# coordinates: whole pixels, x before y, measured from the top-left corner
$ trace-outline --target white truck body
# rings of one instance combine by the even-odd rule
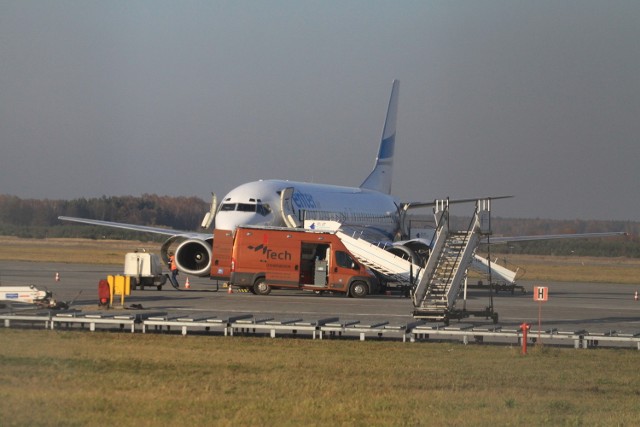
[[[131,277],[131,288],[135,290],[138,285],[142,290],[146,286],[155,286],[159,291],[166,282],[166,277],[163,273],[162,263],[159,256],[155,254],[142,251],[137,251],[125,254],[124,275]]]

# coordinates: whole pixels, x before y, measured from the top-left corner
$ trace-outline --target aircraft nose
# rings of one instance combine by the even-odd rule
[[[232,230],[236,228],[238,224],[237,223],[233,218],[229,218],[229,216],[221,213],[220,213],[216,216],[215,221],[215,228],[219,229],[228,230]]]
[[[235,212],[232,212],[232,216],[227,212],[223,213],[221,212],[216,216],[215,223],[215,228],[219,229],[228,230],[235,230],[238,226],[247,225],[264,225],[261,217],[255,214]]]

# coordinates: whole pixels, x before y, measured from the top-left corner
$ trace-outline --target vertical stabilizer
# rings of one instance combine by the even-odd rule
[[[374,169],[362,184],[360,188],[368,189],[378,191],[390,195],[391,189],[394,150],[395,144],[396,128],[399,88],[399,81],[394,79],[381,141]]]

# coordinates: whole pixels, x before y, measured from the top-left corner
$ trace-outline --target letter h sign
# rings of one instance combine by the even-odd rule
[[[533,290],[533,297],[534,301],[544,302],[548,300],[548,287],[535,286]]]

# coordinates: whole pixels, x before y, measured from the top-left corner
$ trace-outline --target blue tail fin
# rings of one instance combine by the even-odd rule
[[[381,141],[374,169],[361,185],[360,188],[378,191],[386,194],[390,194],[391,190],[393,163],[393,159],[395,143],[399,88],[399,81],[394,79]]]

